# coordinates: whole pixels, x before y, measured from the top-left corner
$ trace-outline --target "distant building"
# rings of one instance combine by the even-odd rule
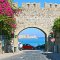
[[[39,38],[35,35],[31,35],[33,36],[29,35],[19,35],[18,37],[19,39],[24,38]]]

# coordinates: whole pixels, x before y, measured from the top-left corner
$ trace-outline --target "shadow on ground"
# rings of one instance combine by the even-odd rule
[[[50,60],[60,60],[60,53],[45,53],[43,54],[47,56],[46,57]]]

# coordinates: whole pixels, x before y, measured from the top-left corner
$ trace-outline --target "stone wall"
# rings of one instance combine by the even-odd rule
[[[19,12],[17,17],[15,14],[15,16],[17,23],[17,29],[16,30],[17,34],[22,30],[28,27],[37,27],[43,30],[43,32],[44,30],[46,34],[49,34],[52,28],[54,21],[54,19],[60,16],[60,12],[59,7],[60,9],[60,4],[52,4],[52,6],[58,5],[55,7],[50,7],[50,3],[48,4],[49,3],[45,3],[45,7],[42,9],[40,8],[40,4],[38,3],[22,3],[22,13]],[[49,8],[48,9],[48,7],[49,7]]]
[[[24,29],[30,27],[36,27],[42,30],[46,33],[47,37],[46,41],[48,42],[48,40],[49,33],[51,32],[54,21],[54,20],[60,16],[60,4],[56,4],[46,3],[44,4],[44,8],[42,8],[44,9],[40,8],[40,4],[38,3],[22,3],[22,9],[21,7],[22,11],[18,12],[18,10],[16,14],[19,16],[14,15],[14,16],[16,19],[17,27],[16,28],[15,35],[19,35],[17,34],[22,31]],[[46,47],[47,45],[48,47],[47,48],[47,50],[49,46],[48,46],[48,43],[47,43]]]

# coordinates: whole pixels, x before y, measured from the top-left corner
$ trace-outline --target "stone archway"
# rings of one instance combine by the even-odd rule
[[[16,24],[17,24],[16,31],[15,31],[15,35],[18,35],[18,33],[24,29],[29,27],[36,27],[42,30],[44,30],[45,33],[46,33],[46,40],[48,42],[48,36],[49,36],[49,34],[51,32],[53,24],[56,18],[60,16],[59,12],[60,13],[59,9],[55,9],[55,8],[54,9],[49,7],[48,9],[47,4],[45,3],[45,8],[43,9],[41,9],[39,3],[35,3],[36,4],[36,7],[33,8],[33,6],[31,6],[32,4],[30,3],[30,6],[29,9],[27,8],[27,3],[24,3],[22,4],[22,8],[18,10],[14,16],[16,18]],[[48,50],[48,43],[47,43],[47,48],[46,49]],[[49,4],[48,4],[49,5]],[[58,13],[58,14],[57,13]]]
[[[41,31],[45,34],[45,52],[47,49],[47,34],[45,33],[46,32],[41,29],[37,27],[29,27],[25,28],[21,30],[20,29],[17,35],[18,37],[19,33],[28,28],[35,28]]]

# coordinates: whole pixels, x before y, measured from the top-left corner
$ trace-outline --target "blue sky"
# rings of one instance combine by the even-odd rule
[[[35,35],[39,37],[45,37],[45,34],[40,30],[36,28],[28,28],[24,30],[18,35],[29,35],[27,34],[31,35]]]
[[[34,39],[36,38],[31,39],[33,38],[29,38],[25,39],[27,38],[19,39],[17,40],[23,44],[29,44],[33,46],[35,46],[45,44],[45,34],[40,30],[36,28],[28,28],[24,30],[19,33],[19,35],[31,35],[31,36],[35,35],[40,38]]]
[[[36,2],[41,4],[41,7],[43,7],[45,2],[50,3],[56,3],[60,4],[60,0],[14,0],[14,2],[18,2],[18,6],[21,7],[22,3],[25,2]]]

